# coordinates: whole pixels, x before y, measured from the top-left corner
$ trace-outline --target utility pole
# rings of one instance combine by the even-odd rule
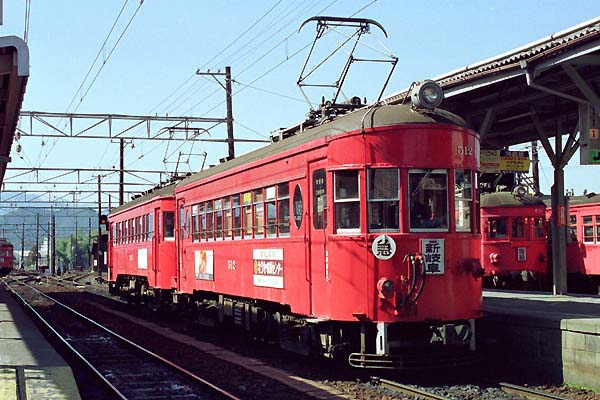
[[[98,183],[98,216],[97,220],[98,224],[97,249],[96,255],[97,259],[98,277],[101,277],[101,256],[102,254],[100,248],[101,227],[100,223],[100,215],[102,214],[101,191],[101,175],[98,175],[97,179]]]
[[[75,223],[75,227],[74,244],[72,248],[73,249],[72,260],[71,269],[74,270],[77,264],[77,243],[78,225],[78,221],[76,216]]]
[[[92,247],[91,232],[91,218],[92,217],[88,218],[88,265],[93,272],[92,254],[92,250],[91,252]]]
[[[21,253],[20,268],[23,269],[24,269],[25,264],[24,261],[24,244],[25,228],[25,224],[23,221],[22,226],[21,247]]]
[[[56,274],[56,259],[55,248],[56,244],[55,229],[55,217],[53,212],[53,208],[51,206],[51,219],[50,223],[51,227],[51,247],[52,249],[50,261],[50,270],[52,275]]]
[[[123,205],[124,203],[124,150],[125,142],[123,138],[121,138],[120,141],[120,159],[119,182],[119,205]]]
[[[227,66],[225,69],[225,73],[220,72],[220,70],[216,72],[201,72],[197,69],[196,74],[199,75],[209,75],[213,77],[226,92],[226,108],[227,114],[226,118],[227,130],[228,156],[229,161],[235,157],[234,142],[233,123],[232,106],[231,67]],[[225,85],[222,84],[215,76],[225,76]]]
[[[47,249],[46,264],[46,268],[50,268],[50,264],[51,244],[51,219],[48,220],[47,229]]]
[[[233,126],[232,103],[232,98],[231,75],[231,70],[230,66],[227,66],[226,69],[225,81],[226,85],[226,93],[227,123],[227,131],[228,153],[228,158],[232,160],[235,156],[234,143]]]
[[[35,252],[36,250],[35,257],[35,268],[36,272],[39,272],[39,253],[40,255],[39,246],[39,213],[37,213],[36,218],[36,245]]]
[[[533,190],[535,195],[539,194],[540,190],[539,177],[539,159],[537,145],[537,141],[532,141],[532,170],[533,186]]]

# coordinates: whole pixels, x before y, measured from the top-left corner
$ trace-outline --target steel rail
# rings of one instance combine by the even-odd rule
[[[432,393],[407,385],[381,378],[372,376],[371,381],[379,386],[389,390],[407,395],[413,396],[419,399],[432,400],[449,400],[449,398],[445,397]]]
[[[515,395],[531,400],[569,400],[569,398],[563,397],[549,393],[525,387],[517,385],[506,383],[499,383],[500,388],[505,392],[511,394]]]
[[[81,318],[115,337],[134,348],[158,360],[197,382],[210,388],[227,398],[234,400],[241,400],[241,399],[219,387],[211,383],[178,365],[124,337],[104,326],[80,313],[56,299],[37,289],[25,283],[19,282],[34,291]],[[67,347],[94,371],[120,398],[126,399],[128,398],[111,383],[81,354],[56,331],[27,301],[8,285],[5,285],[14,293],[18,296],[21,300]]]

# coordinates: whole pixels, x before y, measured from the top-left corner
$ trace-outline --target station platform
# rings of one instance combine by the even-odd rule
[[[0,399],[6,400],[45,399],[81,399],[71,368],[57,352],[51,346],[14,298],[7,290],[5,286],[0,283]]]
[[[555,296],[549,293],[483,290],[483,305],[484,315],[479,326],[479,338],[491,339],[496,351],[496,359],[508,368],[515,370],[524,377],[534,377],[545,382],[573,384],[600,389],[600,296],[564,295]]]

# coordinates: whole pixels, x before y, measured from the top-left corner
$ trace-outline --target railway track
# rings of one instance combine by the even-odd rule
[[[239,399],[235,396],[177,365],[128,340],[33,287],[19,282],[37,295],[51,301],[63,310],[58,317],[58,311],[53,311],[53,321],[49,322],[22,296],[16,290],[12,290],[16,295],[33,313],[45,325],[64,343],[67,348],[96,374],[106,385],[116,398],[125,399],[215,399]]]
[[[403,384],[389,380],[381,378],[375,377],[371,377],[371,381],[375,384],[383,388],[390,390],[394,392],[400,393],[411,396],[418,399],[429,400],[450,400],[450,398],[442,396],[417,388],[413,386]]]
[[[499,383],[500,388],[505,392],[525,399],[532,400],[569,400],[569,398],[564,397],[521,386],[507,383]]]

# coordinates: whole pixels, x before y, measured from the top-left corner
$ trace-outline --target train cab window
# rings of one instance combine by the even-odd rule
[[[192,241],[196,243],[199,239],[198,230],[199,205],[193,205],[191,208],[191,229]]]
[[[582,218],[583,232],[582,237],[583,235],[583,242],[586,243],[593,243],[594,241],[594,232],[593,217],[591,216],[583,216]]]
[[[242,194],[243,200],[243,211],[244,215],[243,219],[244,233],[244,238],[252,238],[252,229],[253,225],[252,220],[252,192],[247,192]]]
[[[220,199],[214,201],[214,210],[215,232],[215,238],[219,240],[223,238],[223,214],[222,207],[223,201]]]
[[[394,231],[399,230],[399,170],[390,168],[386,169],[369,169],[367,178],[368,192],[368,211],[369,231],[375,231],[389,230]]]
[[[175,224],[174,217],[174,212],[171,212],[167,211],[163,213],[163,219],[164,229],[163,236],[165,240],[172,239],[174,239]]]
[[[448,196],[447,173],[445,170],[409,170],[409,185],[410,229],[418,231],[430,230],[437,231],[448,231]]]
[[[300,229],[302,221],[303,213],[303,203],[302,194],[301,190],[300,185],[297,184],[294,190],[293,203],[294,223],[297,229]]]
[[[359,172],[356,170],[344,170],[334,172],[334,183],[335,189],[334,193],[335,213],[335,224],[336,232],[341,233],[357,232],[360,228],[360,208],[359,185]]]
[[[277,234],[277,224],[276,201],[276,186],[274,186],[265,188],[265,203],[266,225],[266,229],[267,237],[275,237]]]
[[[324,169],[320,169],[313,172],[312,182],[313,184],[313,208],[312,212],[313,216],[313,229],[325,229],[327,226],[327,219],[325,210],[327,206],[326,197],[326,173]]]
[[[456,231],[465,232],[471,232],[471,221],[473,193],[472,174],[470,170],[460,169],[455,169],[455,187],[454,191],[455,197],[455,213]]]
[[[278,185],[277,204],[277,218],[278,232],[279,236],[289,236],[290,232],[290,213],[289,190],[289,183],[283,183]]]
[[[225,197],[223,200],[223,212],[224,216],[223,229],[225,239],[232,239],[232,216],[231,201],[230,197]]]
[[[148,236],[149,240],[153,240],[154,222],[153,213],[149,213],[151,214],[148,214]]]
[[[526,237],[525,224],[525,219],[522,217],[513,217],[512,220],[512,237],[515,238],[524,238]]]
[[[241,237],[241,222],[242,222],[240,202],[240,196],[241,195],[237,194],[232,197],[232,202],[233,224],[233,235],[235,239]]]
[[[577,241],[577,221],[576,216],[570,215],[569,218],[569,233],[568,242],[572,242]]]
[[[506,217],[502,218],[490,218],[488,221],[488,239],[502,239],[507,238],[507,218]]]
[[[112,228],[112,241],[113,245],[116,245],[117,243],[117,224],[113,224]]]

